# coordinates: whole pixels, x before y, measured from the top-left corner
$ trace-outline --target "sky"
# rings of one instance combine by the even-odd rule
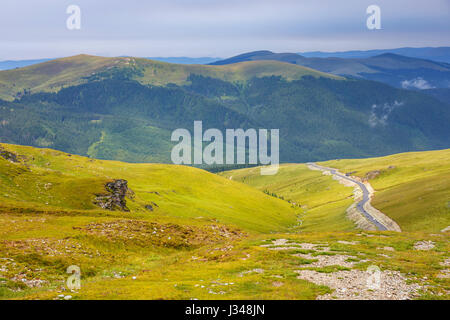
[[[450,0],[259,0],[94,0],[0,0],[0,60],[13,60],[64,57],[82,53],[105,56],[174,57],[182,56],[197,57],[228,57],[253,50],[270,50],[276,52],[335,51],[385,49],[403,47],[450,46]],[[366,10],[369,5],[378,5],[381,12],[381,29],[369,30],[366,25],[367,16]],[[81,10],[80,29],[69,30],[65,24],[70,15],[65,12],[70,5],[77,5]]]

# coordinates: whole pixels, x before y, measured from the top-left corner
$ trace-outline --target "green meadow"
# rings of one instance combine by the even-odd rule
[[[215,174],[191,167],[156,164],[132,164],[116,161],[97,160],[48,149],[0,144],[0,299],[62,299],[70,295],[71,299],[314,299],[323,294],[334,294],[332,288],[298,278],[298,270],[313,270],[327,275],[339,271],[363,270],[374,264],[385,270],[400,272],[407,276],[408,282],[422,286],[414,299],[448,299],[449,281],[441,276],[445,269],[442,263],[449,257],[449,234],[437,230],[408,230],[408,225],[398,220],[405,232],[364,232],[358,229],[346,218],[345,210],[352,202],[352,190],[318,171],[312,171],[302,164],[283,164],[276,176],[260,176],[258,167]],[[102,209],[93,203],[96,196],[108,194],[104,184],[117,179],[127,179],[129,191],[125,199],[128,211]],[[408,163],[417,163],[420,156],[424,162],[430,157],[417,153],[410,162],[403,158],[396,163],[394,170],[403,171],[402,183],[414,185],[418,180],[436,176],[427,171],[427,175],[417,169],[401,169]],[[360,160],[337,161],[343,170],[357,170],[356,175],[364,175],[368,171],[392,165],[393,161],[367,159],[367,169]],[[352,266],[331,265],[323,267],[314,265],[321,256],[331,257],[343,254],[351,256]],[[81,270],[81,289],[71,291],[66,287],[67,267],[77,265]],[[448,150],[433,155],[435,166],[430,160],[426,166],[438,173],[437,159],[448,159]],[[431,241],[435,246],[429,251],[420,251],[413,248],[418,241]],[[392,178],[383,182],[381,174],[371,182],[376,189],[392,185]],[[429,180],[429,188],[444,188],[441,180]],[[303,249],[305,243],[326,248],[322,251]],[[287,241],[286,248],[279,249],[273,241]],[[448,211],[441,211],[443,222],[447,221]],[[432,196],[422,198],[434,207]],[[378,194],[373,203],[378,209]],[[298,254],[312,254],[309,259]],[[407,209],[397,202],[396,207]],[[413,178],[405,176],[418,174]]]

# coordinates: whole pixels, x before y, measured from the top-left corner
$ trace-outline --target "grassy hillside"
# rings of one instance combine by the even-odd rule
[[[96,72],[117,66],[122,66],[126,63],[125,58],[109,58],[84,55],[78,55],[72,57],[57,59],[21,68],[9,70],[0,71],[0,98],[10,100],[17,94],[23,93],[23,90],[30,90],[34,92],[45,91],[57,91],[63,87],[82,83],[83,79],[91,75]]]
[[[372,201],[372,205],[396,221],[404,231],[417,231],[438,232],[450,225],[450,149],[446,150],[404,153],[378,158],[327,161],[318,163],[328,167],[337,168],[341,171],[368,180],[376,191]],[[274,195],[303,205],[304,211],[302,217],[304,230],[320,231],[331,230],[351,230],[352,225],[345,216],[345,211],[353,201],[349,199],[352,193],[352,188],[341,186],[329,176],[323,176],[319,171],[312,171],[302,164],[289,164],[281,166],[279,174],[272,176],[259,176],[259,168],[240,169],[221,173],[222,175],[247,184]]]
[[[355,226],[346,216],[346,209],[353,203],[352,196],[353,189],[339,184],[329,176],[324,176],[321,172],[309,170],[305,164],[285,164],[280,166],[279,172],[275,175],[271,176],[261,176],[259,167],[227,171],[219,174],[235,181],[242,182],[274,196],[296,204],[302,208],[301,218],[302,222],[301,230],[306,231],[343,231],[354,230]]]
[[[268,196],[250,187],[238,186],[235,182],[201,170],[184,166],[152,164],[130,164],[119,162],[94,160],[47,149],[37,149],[12,145],[2,145],[3,149],[20,156],[20,162],[13,163],[0,157],[0,177],[3,188],[0,198],[2,211],[27,212],[32,211],[43,212],[76,211],[83,215],[98,214],[99,208],[92,203],[96,194],[105,193],[105,183],[114,179],[125,179],[135,196],[127,201],[127,205],[131,211],[124,216],[137,215],[141,217],[165,217],[209,219],[237,226],[248,231],[263,232],[286,230],[296,222],[295,212],[288,203]],[[146,209],[146,204],[155,207],[153,212]]]
[[[278,176],[268,177],[268,184],[252,169],[231,172],[232,180],[189,167],[149,164],[135,164],[89,159],[52,150],[1,144],[0,156],[0,299],[314,299],[318,297],[339,298],[343,293],[332,285],[344,275],[351,280],[365,274],[367,267],[374,264],[380,267],[384,276],[401,272],[405,278],[391,286],[397,296],[412,287],[418,288],[407,297],[426,299],[448,299],[449,280],[445,276],[449,247],[448,234],[429,234],[422,232],[359,232],[343,219],[342,214],[351,191],[316,171],[310,171],[303,165],[283,165]],[[93,204],[95,198],[106,193],[105,184],[115,179],[128,179],[126,205],[130,211],[104,210]],[[81,288],[72,291],[67,288],[67,266],[78,265],[81,270]],[[333,278],[333,283],[323,285],[299,276],[302,271]],[[357,291],[348,290],[347,297],[377,297],[378,293],[363,287]],[[431,242],[434,247],[428,251],[415,250],[415,245],[421,241]],[[297,213],[301,213],[302,227],[297,227]],[[272,196],[260,192],[266,187],[272,190]],[[258,188],[253,188],[236,180],[244,181]]]
[[[65,58],[57,59],[18,69],[0,71],[0,99],[10,100],[14,97],[23,94],[24,90],[34,92],[54,92],[66,87],[84,83],[89,79],[96,79],[106,77],[119,72],[126,74],[128,78],[134,79],[145,85],[167,85],[168,83],[185,84],[190,74],[196,74],[229,81],[244,81],[255,77],[274,76],[281,76],[288,80],[297,80],[304,76],[326,77],[339,79],[339,77],[331,75],[305,67],[291,65],[275,61],[249,62],[227,66],[214,66],[173,64],[140,58],[117,57],[113,58],[85,55],[78,55]]]
[[[192,130],[194,120],[203,120],[203,129],[214,128],[221,130],[232,128],[278,128],[280,132],[280,158],[282,162],[303,162],[348,157],[370,157],[408,151],[436,149],[449,147],[450,127],[450,110],[446,104],[422,93],[396,89],[377,82],[357,80],[344,81],[324,78],[304,77],[300,80],[288,80],[274,76],[251,79],[243,83],[226,81],[191,73],[184,85],[150,86],[144,85],[133,79],[138,76],[144,79],[162,79],[171,73],[164,72],[148,78],[140,68],[128,69],[112,69],[107,73],[98,73],[86,79],[86,83],[62,89],[56,93],[42,93],[26,94],[12,102],[0,101],[0,142],[41,147],[49,147],[71,153],[103,159],[133,162],[170,162],[170,151],[174,144],[170,140],[170,133],[177,128]],[[296,69],[288,64],[281,64],[291,70]],[[230,65],[230,69],[247,65]],[[177,66],[162,64],[172,68]]]
[[[401,226],[402,230],[413,231],[425,230],[433,233],[450,226],[450,149],[437,151],[404,153],[385,157],[368,159],[340,160],[331,161],[320,163],[328,166],[337,168],[343,172],[349,172],[362,178],[370,177],[369,181],[376,191],[373,202],[374,206],[391,217]]]

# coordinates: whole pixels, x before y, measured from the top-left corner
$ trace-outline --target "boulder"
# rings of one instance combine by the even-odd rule
[[[126,201],[125,196],[131,198],[134,194],[132,190],[128,188],[128,184],[127,180],[117,179],[106,184],[105,188],[108,193],[106,194],[97,194],[94,203],[103,209],[115,211],[114,210],[126,211],[126,212],[130,211],[126,205]]]

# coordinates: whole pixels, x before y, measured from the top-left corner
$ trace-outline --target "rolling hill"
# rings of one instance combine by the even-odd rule
[[[268,60],[279,61],[307,67],[333,74],[350,77],[364,78],[365,79],[379,81],[395,87],[411,89],[427,89],[435,87],[442,88],[448,88],[450,84],[450,64],[417,58],[407,57],[392,53],[385,53],[364,58],[315,57],[306,57],[293,53],[274,53],[270,51],[255,51],[212,63],[214,65],[224,65],[248,61],[257,61]]]
[[[219,175],[246,184],[275,197],[280,198],[295,204],[303,209],[300,217],[302,221],[300,230],[304,232],[320,232],[332,230],[336,232],[349,231],[357,230],[355,224],[347,218],[346,210],[353,202],[352,195],[353,189],[344,186],[317,171],[309,170],[306,164],[282,164],[277,175],[269,176],[261,176],[259,167],[240,169],[221,172]]]
[[[222,66],[218,67],[202,65],[193,65],[173,64],[141,58],[124,57],[110,58],[80,54],[76,56],[52,60],[18,69],[0,71],[0,98],[10,100],[27,92],[55,92],[65,87],[86,83],[90,80],[97,80],[114,76],[126,79],[133,79],[144,85],[166,85],[170,83],[179,84],[185,84],[190,74],[196,74],[228,81],[245,81],[254,77],[275,76],[281,76],[288,80],[295,80],[307,75],[318,77],[340,78],[338,77],[300,66],[294,67],[274,61],[264,63],[258,62],[250,62],[233,66]]]
[[[450,149],[437,151],[404,153],[392,155],[385,157],[377,158],[331,161],[323,163],[328,166],[337,168],[343,172],[352,172],[352,174],[361,178],[367,178],[377,192],[372,202],[374,206],[394,219],[405,231],[422,231],[437,232],[449,226],[450,222],[450,166],[449,162],[450,156]]]
[[[204,129],[251,128],[280,129],[280,158],[282,162],[315,161],[333,158],[377,156],[407,151],[447,148],[450,143],[450,109],[447,104],[422,93],[396,89],[377,82],[342,78],[303,67],[276,61],[252,61],[220,66],[178,65],[133,58],[105,58],[80,55],[14,70],[0,71],[0,83],[6,100],[0,100],[0,142],[53,148],[67,152],[96,158],[135,162],[170,162],[171,149],[175,145],[170,138],[171,132],[178,128],[192,129],[194,120],[202,120]]]
[[[48,149],[41,149],[12,145],[0,145],[0,180],[4,192],[0,194],[1,212],[25,212],[60,213],[75,212],[80,215],[96,215],[102,208],[94,204],[95,195],[108,194],[105,185],[111,181],[122,179],[127,180],[130,193],[125,199],[128,215],[181,218],[213,220],[235,226],[250,232],[266,232],[278,230],[282,231],[295,224],[296,220],[295,211],[285,202],[271,198],[249,187],[243,189],[234,182],[199,169],[183,166],[156,164],[130,164],[118,162],[95,160]],[[225,197],[221,196],[230,193]]]
[[[416,48],[407,47],[403,48],[386,49],[366,50],[367,51],[359,50],[350,51],[334,52],[322,52],[318,51],[310,52],[302,52],[298,54],[307,57],[313,57],[326,58],[330,57],[343,58],[365,58],[379,55],[387,53],[391,53],[404,56],[415,58],[437,61],[442,62],[450,63],[450,47],[428,47]]]
[[[237,187],[236,183],[199,169],[182,166],[155,164],[129,164],[121,162],[101,161],[73,155],[49,149],[38,149],[13,145],[1,145],[1,163],[0,178],[4,192],[0,195],[2,211],[55,213],[62,212],[76,212],[81,215],[97,214],[101,208],[93,203],[96,195],[106,193],[105,186],[109,181],[123,179],[127,181],[131,194],[126,200],[129,214],[135,214],[140,217],[153,216],[212,220],[229,224],[251,232],[267,232],[271,230],[285,230],[296,222],[295,212],[287,203],[273,199],[250,188]],[[230,192],[225,198],[221,196]]]
[[[450,226],[450,170],[449,165],[450,149],[435,151],[403,153],[378,158],[358,159],[342,159],[318,163],[324,166],[338,169],[342,172],[368,180],[376,192],[372,201],[373,206],[386,214],[400,225],[401,229],[405,231],[415,231],[438,232]],[[305,164],[286,164],[281,166],[279,174],[272,176],[260,176],[257,168],[239,169],[220,173],[226,177],[232,177],[233,180],[245,183],[258,189],[297,203],[303,205],[304,211],[302,216],[305,221],[303,227],[305,231],[316,230],[323,231],[323,227],[335,230],[351,230],[352,226],[346,217],[346,210],[352,202],[349,198],[352,193],[352,189],[335,183],[331,185],[329,176],[324,176],[308,169]]]
[[[351,201],[351,188],[344,187],[330,177],[308,169],[302,164],[282,165],[279,175],[261,177],[253,168],[224,173],[222,177],[191,167],[156,164],[131,164],[114,161],[95,160],[48,149],[0,144],[0,299],[46,299],[50,300],[91,299],[258,299],[448,299],[448,268],[445,264],[449,249],[448,233],[434,231],[434,224],[424,223],[420,231],[388,232],[370,232],[358,230],[344,215],[345,208]],[[437,207],[447,195],[435,175],[447,172],[448,150],[431,153],[412,153],[376,159],[343,161],[343,168],[356,168],[358,176],[374,168],[382,169],[394,163],[398,166],[389,173],[382,172],[372,183],[386,184],[396,194],[393,177],[405,184],[406,198],[383,194],[383,198],[402,206],[399,201],[421,201],[422,219],[430,213],[425,206]],[[388,290],[373,291],[357,283],[372,265],[379,266],[383,276],[394,283]],[[70,290],[66,285],[68,267],[76,265],[81,271],[81,287]],[[427,189],[441,190],[436,198],[426,194],[419,200],[407,188],[419,183],[425,183],[427,179]],[[347,276],[349,291],[338,290],[343,276]],[[448,221],[448,211],[439,211],[444,221]]]

